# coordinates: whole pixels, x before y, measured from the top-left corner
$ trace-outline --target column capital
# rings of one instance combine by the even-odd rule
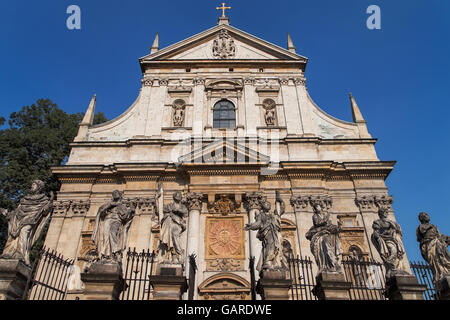
[[[262,192],[249,192],[244,195],[244,206],[248,212],[249,211],[253,209],[256,209],[260,210],[261,208],[260,201],[266,198]]]
[[[293,195],[290,200],[292,207],[294,207],[295,211],[304,211],[308,206],[308,205],[312,208],[317,207],[315,206],[320,205],[322,209],[327,210],[331,208],[333,201],[332,197],[328,195],[318,194],[320,195]]]
[[[71,200],[63,201],[59,200],[55,200],[53,203],[53,216],[58,216],[65,217],[68,212],[71,206],[72,202]]]
[[[356,197],[355,201],[356,205],[361,209],[359,210],[373,210],[383,208],[390,209],[393,202],[393,197],[384,195],[383,196],[373,195],[362,195],[364,196],[360,196]]]
[[[193,81],[194,85],[205,85],[206,79],[204,78],[194,78]]]
[[[148,198],[137,198],[134,200],[136,205],[139,209],[139,213],[145,215],[149,215],[156,214],[157,209],[157,205],[156,198],[154,197],[150,197]]]
[[[202,205],[203,193],[200,193],[192,192],[187,194],[187,203],[189,211],[193,210],[197,210],[201,211],[202,207]]]
[[[82,216],[86,215],[90,208],[90,204],[91,204],[90,200],[80,200],[78,201],[73,201],[72,204],[72,211],[75,216]]]
[[[255,78],[250,77],[248,78],[244,78],[244,85],[254,85],[256,80],[255,79]]]
[[[304,210],[308,207],[310,199],[310,196],[304,195],[293,195],[290,200],[291,205],[294,209],[294,211],[300,211]]]
[[[152,77],[148,76],[144,76],[141,80],[142,85],[145,87],[149,87],[153,86],[153,83],[154,79]]]

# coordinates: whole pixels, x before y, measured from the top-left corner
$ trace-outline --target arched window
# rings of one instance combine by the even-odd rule
[[[221,100],[215,104],[213,114],[213,128],[236,128],[236,116],[235,107],[233,103],[227,100]]]

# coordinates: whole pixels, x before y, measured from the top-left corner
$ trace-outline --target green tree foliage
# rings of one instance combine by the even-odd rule
[[[61,188],[56,178],[51,175],[50,167],[65,164],[70,153],[70,145],[78,131],[78,126],[83,117],[83,113],[67,114],[49,99],[40,99],[34,104],[24,107],[19,111],[11,114],[8,121],[9,128],[0,130],[0,208],[14,209],[17,205],[18,201],[29,189],[33,180],[40,179],[46,183],[46,192],[56,192]],[[0,227],[0,252],[6,240],[7,228],[5,219],[1,216]],[[103,113],[97,113],[94,119],[94,123],[98,124],[107,120]],[[5,122],[5,118],[0,118],[0,125]],[[44,242],[44,238],[39,241]]]

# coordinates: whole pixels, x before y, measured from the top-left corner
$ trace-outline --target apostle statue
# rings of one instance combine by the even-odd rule
[[[176,192],[173,196],[173,202],[163,207],[163,216],[160,222],[160,228],[159,257],[162,263],[177,264],[181,264],[183,260],[184,250],[182,247],[181,239],[181,235],[186,229],[186,224],[184,219],[188,214],[188,210],[186,203],[183,199],[181,192]]]
[[[15,210],[9,212],[5,209],[1,209],[1,213],[5,216],[8,222],[8,239],[1,257],[3,259],[17,259],[22,260],[25,264],[30,265],[30,259],[29,255],[32,247],[40,236],[45,225],[50,221],[53,208],[54,195],[51,192],[49,198],[43,193],[45,185],[41,180],[36,180],[32,182],[30,194],[23,197]]]
[[[281,217],[285,211],[285,206],[284,202],[281,198],[278,190],[276,193],[276,209],[272,212],[270,212],[271,208],[271,204],[265,199],[260,199],[261,213],[255,216],[255,222],[245,225],[244,230],[257,230],[257,237],[262,243],[262,253],[258,262],[257,269],[260,272],[267,270],[282,270],[285,265],[282,263],[283,256],[281,230]]]
[[[311,241],[310,246],[320,273],[324,272],[343,273],[341,262],[342,252],[339,236],[339,232],[341,231],[341,224],[336,225],[332,224],[328,210],[332,203],[332,199],[328,197],[319,197],[309,200],[314,211],[313,219],[313,225],[306,234],[306,238]]]
[[[121,262],[123,251],[126,247],[128,240],[129,231],[135,211],[135,204],[131,203],[129,208],[122,198],[122,193],[116,189],[112,194],[112,200],[102,205],[99,209],[97,215],[92,238],[97,248],[98,260],[103,261],[110,261]]]
[[[373,227],[373,233],[371,237],[372,242],[379,253],[386,267],[386,277],[387,279],[397,275],[409,275],[409,273],[404,271],[404,267],[402,264],[402,259],[405,253],[402,243],[402,232],[398,223],[388,219],[388,208],[384,207],[380,207],[378,211],[379,219],[373,222],[372,229]]]
[[[430,223],[430,218],[428,214],[422,211],[419,215],[419,220],[421,223],[416,230],[417,240],[420,244],[420,250],[423,258],[431,267],[434,277],[435,282],[441,280],[446,276],[450,276],[450,254],[448,250],[448,246],[450,243],[450,237],[441,234],[436,226]]]

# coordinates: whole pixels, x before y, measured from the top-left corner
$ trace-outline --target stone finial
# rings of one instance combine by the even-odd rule
[[[157,53],[155,52],[159,51],[159,33],[156,33],[156,34],[153,44],[151,48],[150,54]]]
[[[293,52],[291,53],[296,53],[296,48],[293,43],[292,39],[289,33],[287,33],[287,45],[288,51]]]
[[[362,114],[352,94],[351,93],[349,94],[350,98],[352,112],[353,122],[357,124],[358,126],[359,133],[361,138],[371,138],[371,136],[368,131],[366,122],[362,115]]]
[[[360,122],[366,122],[363,117],[361,112],[357,104],[355,99],[352,94],[351,92],[349,95],[349,99],[350,98],[352,112],[353,122],[357,123]]]
[[[74,140],[75,142],[82,141],[86,140],[86,136],[88,131],[88,128],[93,125],[94,118],[95,114],[96,100],[96,94],[94,94],[93,98],[92,98],[87,110],[82,121],[79,126],[79,130],[77,135]]]

